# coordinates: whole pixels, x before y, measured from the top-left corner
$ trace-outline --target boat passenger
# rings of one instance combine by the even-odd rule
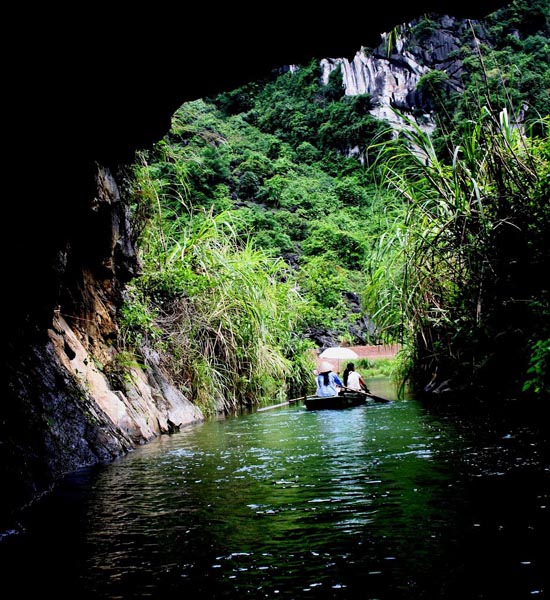
[[[331,364],[325,361],[318,368],[318,374],[316,377],[317,388],[316,395],[322,397],[337,396],[339,392],[339,388],[343,388],[343,383],[336,373],[332,370],[333,368]]]
[[[355,391],[363,391],[368,393],[369,390],[362,376],[355,369],[354,363],[348,363],[343,375],[343,379],[344,387],[351,389]]]

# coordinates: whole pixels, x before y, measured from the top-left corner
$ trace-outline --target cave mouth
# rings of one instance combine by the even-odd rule
[[[435,12],[470,18],[480,18],[511,2],[499,0],[479,0],[475,2],[423,0],[412,5],[373,15],[359,4],[343,26],[329,22],[327,14],[315,5],[299,13],[282,5],[261,14],[230,5],[226,7],[194,6],[192,17],[175,15],[172,8],[155,6],[154,10],[118,15],[101,11],[101,6],[81,7],[78,23],[49,5],[43,15],[40,7],[33,7],[33,18],[20,19],[26,30],[18,36],[6,68],[4,113],[8,126],[6,179],[8,184],[4,202],[3,271],[6,318],[4,324],[6,389],[0,412],[0,450],[4,451],[0,476],[12,496],[4,495],[3,502],[41,491],[49,484],[43,480],[55,460],[55,449],[42,438],[41,403],[55,396],[60,401],[73,391],[62,373],[56,373],[55,389],[47,389],[44,372],[37,360],[49,340],[47,333],[61,292],[72,296],[76,305],[82,297],[82,273],[97,270],[98,245],[103,243],[88,212],[96,193],[98,164],[114,172],[133,161],[135,150],[148,148],[168,132],[173,114],[184,102],[234,89],[259,78],[284,65],[306,63],[316,57],[353,57],[359,47],[377,47],[381,33],[428,12]]]

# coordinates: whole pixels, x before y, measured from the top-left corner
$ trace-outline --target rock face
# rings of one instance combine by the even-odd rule
[[[10,385],[2,406],[2,440],[0,456],[4,480],[9,482],[2,495],[3,517],[13,507],[20,506],[39,495],[64,474],[82,467],[110,461],[159,435],[176,431],[183,426],[204,419],[201,411],[173,386],[161,367],[159,357],[145,347],[138,366],[136,357],[127,357],[117,345],[117,308],[120,303],[123,284],[140,269],[133,246],[127,207],[121,199],[118,186],[108,168],[96,166],[95,193],[82,216],[92,226],[88,235],[81,235],[59,252],[56,267],[71,284],[59,288],[56,306],[51,310],[48,326],[43,328],[35,323],[19,323],[18,334],[7,342],[7,369],[4,373]],[[124,377],[120,376],[124,360]]]
[[[52,329],[48,332],[53,348],[55,362],[80,386],[82,399],[87,400],[86,412],[98,411],[103,418],[93,413],[93,420],[99,423],[107,418],[112,423],[119,435],[110,445],[116,451],[125,451],[131,446],[144,443],[161,434],[177,431],[184,425],[201,420],[203,416],[200,410],[172,385],[159,366],[160,361],[157,355],[145,349],[143,367],[139,367],[134,357],[135,366],[124,365],[124,378],[116,378],[112,376],[112,367],[105,372],[107,367],[122,355],[113,353],[109,363],[102,365],[97,358],[98,354],[110,352],[107,347],[100,347],[91,356],[77,336],[62,317],[58,316],[54,318]],[[119,446],[120,439],[124,443]]]
[[[371,114],[390,123],[396,132],[410,126],[394,112],[394,108],[404,114],[424,131],[429,134],[435,129],[435,122],[430,103],[417,89],[421,77],[433,70],[443,71],[449,76],[448,84],[454,91],[461,92],[462,63],[454,57],[461,46],[461,36],[469,26],[466,20],[448,16],[441,16],[433,19],[433,23],[437,25],[432,31],[419,37],[414,34],[415,21],[408,24],[397,38],[389,54],[387,48],[390,43],[387,34],[383,34],[381,43],[373,51],[362,47],[351,60],[344,58],[326,58],[321,60],[322,78],[324,84],[328,83],[330,74],[337,68],[341,70],[346,95],[369,94],[374,104]]]
[[[326,15],[315,6],[298,14],[279,5],[265,17],[240,7],[195,6],[192,15],[177,16],[172,7],[155,6],[154,10],[120,16],[96,6],[75,23],[49,5],[43,14],[38,7],[23,19],[25,31],[11,33],[25,52],[11,52],[4,74],[6,94],[3,115],[13,136],[3,142],[9,161],[4,170],[11,186],[4,193],[3,213],[4,353],[4,391],[0,408],[0,519],[9,521],[19,508],[43,493],[62,475],[79,467],[109,461],[160,434],[202,417],[164,375],[157,357],[144,351],[146,368],[136,369],[130,382],[123,384],[116,379],[117,343],[117,312],[124,283],[139,271],[127,214],[118,190],[125,177],[119,170],[133,160],[135,150],[149,147],[169,130],[171,114],[184,102],[228,90],[260,78],[284,64],[302,64],[316,56],[351,56],[358,46],[377,44],[380,33],[429,11],[476,18],[509,3],[501,0],[480,0],[476,2],[421,0],[413,4],[373,15],[362,7],[345,26],[324,35]]]

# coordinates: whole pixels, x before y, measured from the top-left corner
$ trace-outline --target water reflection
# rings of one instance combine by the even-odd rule
[[[302,404],[196,425],[176,435],[163,437],[103,469],[86,472],[66,483],[28,526],[27,535],[11,545],[11,562],[22,561],[22,555],[42,560],[46,582],[59,594],[63,589],[77,598],[310,598],[439,600],[544,598],[548,555],[541,544],[548,534],[548,480],[547,445],[532,429],[507,426],[504,432],[480,423],[430,415],[411,400],[332,411],[306,411]],[[48,544],[55,535],[60,547],[55,560],[50,557]]]

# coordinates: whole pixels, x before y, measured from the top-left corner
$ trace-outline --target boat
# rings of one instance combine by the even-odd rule
[[[307,396],[304,401],[306,409],[310,410],[323,409],[342,409],[355,406],[358,406],[366,403],[368,396],[364,393],[345,392],[339,395],[323,397],[314,395],[315,396]]]
[[[341,409],[366,404],[368,400],[375,402],[389,403],[392,400],[375,395],[370,392],[358,392],[344,387],[344,391],[335,396],[322,397],[314,395],[305,397],[304,402],[307,410],[326,409]]]

